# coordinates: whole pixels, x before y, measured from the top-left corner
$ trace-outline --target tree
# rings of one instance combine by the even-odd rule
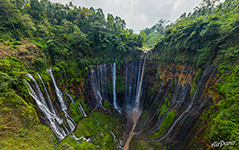
[[[29,15],[25,14],[23,14],[22,18],[21,18],[23,26],[27,29],[29,35],[31,36],[31,30],[34,31],[36,31],[35,25],[32,21],[32,20]]]
[[[107,26],[111,32],[112,30],[113,32],[113,30],[114,25],[113,27],[115,19],[113,16],[113,15],[108,13],[107,20]]]
[[[0,3],[0,18],[1,22],[0,26],[3,30],[6,29],[12,29],[16,30],[16,27],[15,26],[20,24],[21,20],[20,21],[21,17],[21,14],[19,10],[12,4],[7,0],[1,0]]]
[[[72,33],[74,30],[74,24],[71,22],[65,19],[64,19],[60,22],[62,22],[62,26],[64,27],[64,32],[70,34],[68,33]]]
[[[17,6],[18,9],[22,9],[25,2],[24,0],[11,0],[12,3],[16,6]]]
[[[43,9],[41,3],[40,4],[38,0],[30,0],[30,6],[31,6],[28,10],[28,12],[34,19],[39,20],[40,20],[41,16],[43,16]]]
[[[73,33],[69,35],[69,41],[71,46],[73,50],[77,52],[77,55],[79,55],[79,52],[83,53],[85,56],[88,55],[89,55],[88,50],[88,45],[89,47],[88,41],[86,35],[82,32],[80,30],[77,26],[74,26],[74,31]],[[76,58],[81,59],[81,56],[79,56],[79,57]]]

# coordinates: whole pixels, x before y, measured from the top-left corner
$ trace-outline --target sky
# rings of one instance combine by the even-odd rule
[[[202,0],[49,0],[52,2],[58,2],[64,4],[66,4],[72,1],[73,5],[87,8],[94,7],[95,9],[100,8],[102,9],[106,17],[108,13],[113,14],[113,17],[118,16],[122,19],[124,19],[126,23],[126,28],[133,29],[135,33],[139,33],[143,29],[152,27],[155,24],[161,19],[168,20],[172,22],[176,21],[179,16],[185,12],[188,14],[194,8],[199,5]]]

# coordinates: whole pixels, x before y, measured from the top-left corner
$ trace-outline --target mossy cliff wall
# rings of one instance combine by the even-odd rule
[[[162,65],[156,60],[148,60],[146,66],[143,82],[142,93],[140,101],[142,113],[138,121],[136,128],[136,134],[130,148],[135,149],[137,143],[141,140],[147,141],[149,147],[170,147],[173,149],[177,147],[184,149],[196,144],[192,144],[195,132],[196,131],[202,130],[202,123],[204,127],[209,127],[200,118],[210,109],[217,111],[219,107],[217,105],[222,98],[222,93],[220,93],[217,84],[224,84],[222,79],[225,74],[212,65],[208,65],[203,67],[198,67],[193,63],[174,63],[166,65]],[[129,79],[126,75],[127,69],[126,65],[133,62],[128,62],[118,67],[117,65],[116,82],[116,86],[117,102],[122,109],[127,113],[127,102],[130,106],[131,101],[126,101],[125,94],[129,88],[137,88],[137,82],[132,82],[131,86],[127,87],[125,83],[130,84]],[[108,95],[110,104],[113,106],[112,96],[113,98],[112,85],[112,65],[107,66],[108,70],[104,77],[108,82],[108,90],[104,94]],[[95,95],[93,90],[88,90],[91,88],[89,85],[87,93],[93,103],[97,103],[96,98],[94,101]],[[135,69],[132,73],[134,78],[137,80],[137,71],[140,65],[140,61],[139,60],[135,62]],[[100,67],[93,68],[95,72],[95,78],[97,78],[97,71],[100,72]],[[210,144],[201,143],[204,148],[211,144],[211,140],[204,140],[210,143]],[[90,80],[91,74],[88,74],[86,80]],[[132,109],[134,108],[132,104]]]
[[[201,129],[196,125],[201,122],[200,117],[203,111],[204,110],[218,103],[220,96],[217,92],[216,83],[220,82],[220,75],[215,76],[218,72],[218,69],[212,65],[199,68],[193,63],[173,63],[169,65],[162,65],[156,60],[148,60],[146,67],[144,81],[144,95],[142,96],[143,108],[143,112],[139,119],[135,130],[136,134],[130,147],[133,149],[141,140],[146,141],[148,146],[156,148],[158,146],[162,148],[164,147],[168,149],[186,149],[193,137],[196,130]]]
[[[234,82],[238,80],[238,64],[234,64],[235,68],[227,71],[219,69],[213,65],[209,65],[201,67],[197,67],[194,63],[174,63],[166,65],[162,65],[156,60],[148,60],[147,63],[145,72],[144,83],[145,95],[142,95],[144,110],[139,119],[135,131],[135,135],[132,140],[130,147],[132,149],[142,144],[146,147],[159,147],[169,149],[199,149],[216,148],[212,146],[213,142],[222,140],[227,141],[238,141],[238,138],[233,138],[229,135],[237,136],[236,130],[238,121],[232,119],[238,115],[234,113],[230,117],[228,116],[231,109],[236,107],[236,103],[238,94],[238,83]],[[231,129],[226,123],[227,121],[234,125]],[[222,120],[223,113],[226,113],[228,117]],[[237,149],[238,145],[228,146],[233,149]],[[227,94],[229,88],[234,92]],[[225,127],[225,132],[220,131]],[[237,88],[232,88],[233,86]]]

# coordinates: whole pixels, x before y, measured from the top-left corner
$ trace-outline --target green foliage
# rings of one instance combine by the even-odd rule
[[[228,6],[223,9],[222,11],[220,7],[213,8],[211,5],[202,5],[196,9],[192,15],[185,16],[178,19],[175,23],[168,26],[164,29],[162,34],[159,38],[157,43],[153,51],[155,51],[151,58],[156,58],[163,62],[169,63],[176,62],[195,62],[198,66],[205,65],[213,63],[217,65],[221,68],[229,68],[238,58],[238,45],[237,47],[239,29],[238,26],[238,7],[229,0],[220,5]],[[237,13],[227,13],[232,11]]]
[[[200,71],[201,73],[201,68],[198,69],[200,70],[198,70],[194,79],[194,81],[193,86],[192,86],[190,91],[191,97],[192,97],[194,93],[197,88],[197,81],[199,81]]]
[[[80,121],[83,117],[80,111],[79,110],[78,105],[80,107],[79,103],[77,102],[73,103],[70,103],[70,108],[69,108],[71,111],[71,115],[70,115],[74,121],[79,122],[80,122]]]
[[[26,73],[26,71],[23,66],[21,62],[21,61],[14,57],[13,57],[10,56],[5,59],[1,59],[0,62],[0,83],[1,81],[0,90],[3,91],[7,91],[14,86],[21,85],[23,84],[23,80],[24,76]]]
[[[217,85],[218,90],[219,89],[220,93],[224,94],[226,96],[215,106],[219,106],[220,108],[218,111],[214,112],[212,111],[213,107],[206,112],[202,114],[201,118],[203,121],[207,120],[207,122],[205,122],[209,127],[206,131],[205,138],[214,141],[218,141],[222,140],[227,141],[235,141],[236,145],[227,147],[233,149],[238,149],[239,147],[238,143],[239,141],[238,137],[239,133],[238,131],[239,125],[238,127],[239,123],[238,116],[239,116],[238,112],[239,104],[238,106],[239,92],[239,66],[237,65],[238,66],[234,66],[230,73],[226,74],[223,82],[221,85]]]
[[[117,75],[116,78],[116,84],[117,82],[116,87],[116,92],[119,93],[123,93],[125,89],[123,88],[125,88],[122,77],[121,75]]]
[[[144,30],[139,34],[134,34],[131,29],[126,29],[126,24],[124,20],[119,17],[109,14],[106,20],[102,9],[87,8],[75,7],[71,2],[69,6],[58,3],[52,3],[47,0],[31,0],[30,3],[19,0],[0,0],[0,37],[3,44],[17,49],[18,45],[21,45],[20,38],[28,38],[44,52],[44,54],[37,53],[37,58],[33,60],[28,60],[35,65],[27,71],[31,72],[40,71],[50,66],[46,61],[49,61],[60,80],[62,86],[69,76],[78,81],[86,71],[85,67],[91,65],[93,66],[102,63],[111,63],[117,61],[117,66],[126,61],[138,59],[142,52],[138,48],[143,46],[146,47],[152,47],[155,45],[152,58],[157,58],[161,64],[175,62],[194,62],[199,66],[215,63],[221,70],[221,75],[225,70],[232,69],[231,74],[226,74],[223,84],[217,83],[217,87],[224,96],[219,105],[220,110],[213,112],[214,107],[211,108],[201,116],[206,124],[206,118],[209,127],[204,137],[211,140],[231,140],[239,142],[238,124],[238,82],[238,66],[233,66],[239,57],[238,44],[239,24],[238,3],[232,0],[228,0],[216,7],[208,1],[204,1],[200,6],[196,8],[192,14],[182,14],[178,20],[173,24],[165,26],[165,20],[160,20],[157,24],[150,28]],[[23,81],[27,72],[19,59],[12,57],[8,57],[0,60],[0,96],[1,118],[14,110],[18,112],[23,121],[22,125],[30,130],[20,130],[16,136],[12,136],[8,139],[0,142],[1,148],[12,149],[33,149],[37,147],[44,150],[45,146],[49,149],[53,149],[54,138],[48,128],[32,129],[39,121],[35,111],[31,103],[27,104],[21,97],[15,94],[16,90],[27,102],[30,102],[26,85]],[[79,112],[78,107],[78,102],[70,104],[71,115],[75,121],[79,122],[76,132],[77,137],[84,136],[93,138],[93,143],[78,143],[69,137],[64,140],[57,149],[116,149],[116,145],[111,134],[110,135],[109,129],[116,133],[117,137],[120,137],[122,132],[119,119],[109,114],[103,114],[95,112],[91,114],[89,118],[83,118]],[[153,135],[159,136],[164,130],[172,124],[175,116],[174,112],[170,111],[164,119],[158,132]],[[167,97],[157,114],[165,114],[170,103]],[[123,81],[120,76],[117,76],[117,85],[116,90],[120,93],[124,90]],[[83,98],[76,100],[81,102],[87,114],[89,114],[89,108],[84,104]],[[197,79],[199,75],[197,72],[191,92],[195,92]],[[44,81],[49,81],[49,75],[41,74]],[[158,77],[160,73],[157,76],[157,87],[160,86],[161,81]],[[10,128],[4,125],[0,127],[5,131]],[[104,107],[110,107],[105,102]],[[35,50],[29,49],[30,54]],[[20,119],[15,116],[15,121]],[[139,143],[145,146],[144,142]],[[238,143],[236,147],[238,150]]]
[[[8,0],[1,0],[0,5],[0,18],[1,22],[0,29],[0,37],[6,38],[7,37],[13,37],[15,38],[22,34],[18,34],[19,30],[21,30],[21,14],[19,10]],[[10,36],[3,36],[2,32],[8,32],[9,30],[12,32],[7,34]]]
[[[159,114],[162,113],[161,116],[166,112],[167,112],[167,107],[170,103],[168,100],[168,96],[166,99],[165,97],[164,103],[160,108],[158,112],[157,111],[157,115],[161,115]],[[170,98],[170,95],[169,96]]]
[[[13,45],[22,45],[22,43],[18,41],[13,41]]]
[[[117,16],[115,17],[110,13],[106,21],[102,8],[95,10],[86,8],[76,7],[72,5],[72,9],[67,4],[65,5],[58,3],[52,3],[47,0],[42,1],[32,0],[29,2],[25,2],[21,0],[14,1],[1,0],[0,15],[2,22],[0,26],[0,36],[2,41],[5,41],[14,39],[13,48],[22,43],[18,42],[20,38],[30,38],[31,41],[44,51],[46,58],[41,56],[35,60],[37,70],[39,71],[47,65],[43,63],[42,59],[51,61],[49,62],[67,73],[74,74],[75,70],[83,69],[88,65],[92,64],[95,65],[102,63],[113,63],[115,59],[121,60],[118,62],[123,64],[123,62],[138,58],[142,52],[136,49],[143,46],[144,39],[143,35],[134,34],[132,29],[126,29],[126,24],[124,20]]]
[[[24,149],[28,150],[37,149],[45,149],[47,146],[47,149],[51,150],[55,149],[54,145],[56,140],[52,132],[48,127],[41,125],[37,125],[30,129],[22,129],[18,132],[16,133],[8,139],[0,141],[0,148],[3,149]]]
[[[108,110],[110,110],[110,105],[107,101],[103,101],[103,106]]]
[[[238,60],[239,56],[239,46],[236,46],[232,47],[226,48],[226,50],[221,50],[219,51],[219,55],[217,59],[218,62],[216,63],[218,63],[220,68],[230,68],[228,69],[232,68],[233,64]]]
[[[150,145],[148,142],[147,142],[143,140],[137,139],[135,139],[133,138],[130,143],[130,148],[133,148],[135,150],[141,150],[152,149],[153,147],[156,148],[160,149],[160,147],[161,149],[160,144],[153,144],[155,145],[151,144],[152,143],[157,143],[155,142],[150,142]]]
[[[43,68],[47,68],[47,65],[46,60],[41,57],[39,57],[35,59],[34,62],[34,67],[35,65],[34,69],[35,67],[37,71],[39,71],[43,69]]]
[[[78,143],[75,139],[71,137],[67,137],[67,138],[63,140],[57,148],[57,150],[75,150],[73,149],[80,150],[86,150],[84,149],[91,150],[96,150],[96,146],[92,143],[85,142],[83,143]]]
[[[168,23],[168,21],[161,19],[159,22],[150,28],[147,28],[143,30],[142,29],[140,34],[145,38],[144,41],[145,39],[144,47],[149,48],[153,48],[159,39],[162,35],[165,28],[166,23]]]
[[[89,136],[92,140],[93,144],[97,146],[97,147],[101,147],[103,149],[116,149],[116,144],[114,141],[113,136],[110,132],[109,130],[110,130],[115,133],[116,137],[120,137],[121,136],[122,128],[119,118],[116,118],[110,114],[104,113],[103,114],[96,112],[91,113],[88,118],[85,118],[78,124],[77,129],[75,133],[75,135],[79,137],[82,136],[89,138]]]
[[[161,144],[158,142],[151,142],[148,144],[152,145],[155,149],[161,149]]]
[[[86,97],[82,97],[84,98],[80,98],[76,100],[79,101],[81,104],[87,115],[88,114],[90,113],[90,108],[85,104],[86,103],[82,100]]]
[[[170,111],[165,118],[164,118],[162,123],[161,123],[159,131],[155,133],[152,134],[156,137],[162,133],[162,131],[166,130],[164,129],[170,126],[173,122],[175,117],[175,112],[174,111]]]

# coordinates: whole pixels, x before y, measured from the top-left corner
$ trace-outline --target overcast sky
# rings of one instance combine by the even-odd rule
[[[133,29],[135,33],[139,33],[139,31],[147,27],[151,27],[155,24],[162,18],[168,20],[170,20],[170,22],[174,22],[176,19],[180,17],[180,15],[186,12],[187,14],[195,8],[202,0],[50,0],[52,2],[58,2],[64,4],[68,3],[71,1],[74,5],[88,8],[93,7],[96,9],[101,7],[106,17],[107,17],[108,12],[109,13],[113,14],[114,18],[116,15],[125,20],[127,27],[128,28]]]

